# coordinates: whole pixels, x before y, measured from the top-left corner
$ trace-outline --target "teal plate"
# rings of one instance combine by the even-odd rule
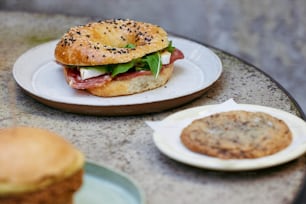
[[[85,168],[85,172],[83,184],[80,190],[76,193],[75,198],[75,204],[138,204],[145,204],[144,194],[136,184],[126,175],[120,172],[113,170],[109,168],[98,165],[92,163],[86,162]]]

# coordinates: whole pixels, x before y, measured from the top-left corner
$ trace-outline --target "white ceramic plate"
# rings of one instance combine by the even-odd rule
[[[173,159],[197,167],[218,170],[232,171],[251,170],[265,168],[285,163],[296,158],[305,153],[306,149],[306,122],[296,116],[284,111],[268,107],[255,105],[239,104],[232,109],[235,110],[258,111],[267,113],[284,121],[288,126],[292,132],[293,136],[293,141],[287,148],[272,155],[260,158],[252,159],[235,159],[225,160],[214,157],[207,156],[203,154],[196,153],[189,150],[181,143],[180,134],[183,128],[190,123],[193,119],[200,118],[207,112],[210,114],[220,112],[217,107],[220,105],[210,105],[193,108],[178,112],[168,117],[162,121],[165,129],[159,128],[159,131],[155,131],[153,137],[155,143],[161,152]],[[216,111],[211,112],[212,109]]]
[[[74,198],[76,204],[139,204],[145,204],[145,197],[143,191],[128,176],[122,173],[103,166],[92,163],[87,162],[85,166],[85,172],[82,186],[76,194]]]
[[[15,63],[13,69],[13,76],[19,86],[36,99],[45,104],[65,111],[89,114],[114,115],[134,114],[154,112],[160,111],[177,106],[190,101],[199,96],[219,78],[222,72],[222,65],[220,60],[216,54],[206,47],[198,43],[185,39],[177,37],[170,37],[174,46],[181,50],[185,54],[185,59],[175,62],[175,69],[172,77],[165,86],[149,91],[143,93],[125,96],[106,98],[98,97],[91,95],[84,91],[78,91],[68,86],[64,78],[61,66],[56,63],[54,57],[54,51],[57,41],[54,41],[40,45],[29,50],[19,57]]]

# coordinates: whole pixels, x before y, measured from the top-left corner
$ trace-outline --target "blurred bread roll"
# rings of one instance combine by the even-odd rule
[[[12,128],[0,129],[0,204],[73,204],[73,194],[79,189],[82,184],[84,157],[82,153],[61,137],[54,133],[44,129],[28,127],[16,127]]]

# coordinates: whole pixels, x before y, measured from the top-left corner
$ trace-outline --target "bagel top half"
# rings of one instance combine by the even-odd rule
[[[90,66],[125,63],[135,59],[140,58],[146,55],[166,48],[169,44],[167,33],[164,29],[156,25],[132,20],[118,19],[108,20],[90,23],[85,25],[77,26],[72,28],[66,33],[63,36],[57,45],[55,51],[55,55],[56,61],[62,64],[67,65]],[[127,48],[127,44],[133,44],[136,48]]]

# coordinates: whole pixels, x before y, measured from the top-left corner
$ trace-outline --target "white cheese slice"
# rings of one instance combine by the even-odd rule
[[[161,53],[161,60],[163,65],[168,64],[170,63],[171,53],[167,51],[165,51]]]
[[[104,72],[102,72],[96,69],[90,69],[80,68],[80,75],[82,80],[83,80],[94,77],[104,74]]]

